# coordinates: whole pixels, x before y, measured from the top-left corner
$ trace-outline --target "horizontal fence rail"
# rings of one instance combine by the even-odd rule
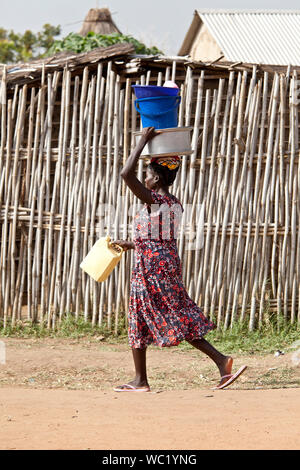
[[[81,314],[94,325],[106,324],[117,334],[119,321],[127,317],[130,289],[130,274],[133,263],[133,250],[126,253],[107,281],[98,284],[81,271],[79,264],[98,238],[107,234],[113,239],[132,239],[132,220],[141,206],[121,179],[120,171],[134,145],[134,132],[142,127],[136,111],[131,85],[136,83],[161,85],[166,79],[176,80],[176,61],[163,73],[149,70],[135,80],[118,75],[109,61],[105,68],[102,62],[92,74],[86,66],[81,75],[73,76],[67,69],[42,76],[41,87],[15,86],[13,95],[8,94],[4,72],[1,85],[0,193],[1,245],[0,288],[0,318],[4,323],[22,321],[41,321],[53,329],[68,312],[78,318]],[[179,126],[192,126],[192,155],[183,156],[180,170],[171,191],[182,203],[185,209],[178,242],[183,271],[183,279],[189,294],[218,326],[228,328],[237,320],[248,322],[249,330],[258,327],[273,313],[292,323],[300,320],[300,275],[299,191],[300,187],[298,101],[298,82],[296,73],[258,76],[254,67],[252,73],[233,71],[223,78],[206,81],[205,72],[197,73],[188,65],[184,76],[177,80],[182,97],[179,109]],[[143,181],[146,160],[140,158],[136,175]]]

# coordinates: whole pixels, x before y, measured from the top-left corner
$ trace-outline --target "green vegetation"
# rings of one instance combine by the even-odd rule
[[[0,63],[11,64],[9,63],[25,62],[31,59],[43,57],[53,44],[56,36],[58,36],[61,32],[60,26],[53,26],[49,24],[45,24],[40,32],[35,34],[30,30],[26,30],[24,34],[16,33],[12,30],[9,31],[0,27]]]
[[[153,55],[161,53],[158,48],[154,47],[148,48],[142,43],[131,36],[127,36],[119,33],[115,33],[107,35],[97,34],[93,32],[89,32],[86,36],[81,36],[80,34],[72,33],[68,34],[65,38],[55,41],[48,51],[48,55],[52,55],[64,51],[71,51],[76,53],[87,52],[99,47],[107,47],[119,43],[130,43],[134,46],[136,54],[142,54]]]
[[[47,328],[46,324],[26,322],[18,322],[13,326],[9,322],[4,329],[3,322],[0,322],[0,337],[11,337],[34,338],[52,337],[61,338],[90,338],[94,337],[99,338],[99,336],[110,341],[117,337],[109,330],[107,323],[104,323],[101,327],[97,325],[93,326],[90,320],[86,322],[82,314],[76,321],[75,315],[70,314],[65,315],[60,323],[57,321],[55,328]],[[118,341],[122,342],[122,338],[127,340],[127,333],[121,321],[120,323],[119,330]],[[114,330],[114,325],[112,327]]]
[[[265,323],[260,329],[249,331],[247,324],[236,321],[232,328],[226,330],[220,329],[209,332],[205,338],[217,348],[228,353],[245,353],[249,354],[262,353],[268,353],[287,348],[294,342],[300,339],[300,325],[285,322],[281,317],[279,321],[275,318]],[[193,348],[188,344],[184,343],[179,347],[188,348]]]
[[[157,47],[153,47],[149,48],[131,36],[117,33],[107,35],[103,35],[90,32],[85,36],[75,33],[71,33],[59,40],[55,38],[61,34],[61,27],[45,24],[40,32],[35,34],[30,30],[26,30],[24,34],[16,33],[12,30],[9,31],[0,27],[0,63],[5,64],[10,64],[20,62],[27,62],[28,60],[41,58],[65,51],[69,51],[77,53],[88,52],[99,47],[105,47],[120,43],[129,43],[133,44],[136,54],[141,54],[154,55],[162,53]]]
[[[249,331],[247,324],[243,324],[236,322],[233,327],[225,331],[221,329],[212,331],[206,335],[206,339],[209,341],[218,349],[232,353],[250,354],[261,353],[269,353],[288,348],[291,344],[300,339],[300,325],[285,323],[281,318],[279,326],[277,320],[264,324],[260,330]],[[100,326],[92,326],[90,321],[86,322],[82,315],[76,320],[74,316],[70,314],[64,317],[59,325],[58,321],[55,329],[48,329],[46,325],[34,324],[29,323],[25,324],[17,323],[14,327],[9,324],[5,328],[0,324],[0,337],[6,337],[39,338],[47,337],[66,338],[84,338],[100,340],[111,343],[127,343],[127,332],[123,315],[118,326],[118,337],[110,331],[107,324]],[[184,350],[193,349],[187,342],[183,342],[178,347]]]

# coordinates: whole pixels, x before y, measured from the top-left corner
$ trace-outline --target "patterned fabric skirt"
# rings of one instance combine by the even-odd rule
[[[176,241],[170,241],[147,240],[139,241],[135,240],[135,263],[132,273],[129,312],[129,344],[131,348],[144,348],[152,343],[161,347],[177,346],[182,340],[192,340],[201,338],[209,331],[216,327],[203,313],[197,305],[189,296],[183,284],[181,264],[177,249]]]

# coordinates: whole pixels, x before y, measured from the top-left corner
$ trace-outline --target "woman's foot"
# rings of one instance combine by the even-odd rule
[[[143,381],[136,379],[134,379],[134,380],[125,384],[119,386],[114,389],[114,391],[129,391],[127,392],[134,391],[150,391],[150,389],[149,385],[147,381]]]
[[[221,378],[221,382],[217,385],[220,386],[227,381],[232,372],[233,358],[229,356],[225,356],[221,363],[218,366],[220,372]]]

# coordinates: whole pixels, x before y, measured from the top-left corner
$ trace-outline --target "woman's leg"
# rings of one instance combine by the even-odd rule
[[[134,386],[132,387],[140,388],[149,387],[147,378],[146,365],[146,348],[142,349],[138,348],[132,348],[132,351],[135,369],[135,379],[122,386],[118,387],[119,389],[122,388],[126,390],[126,385]]]
[[[201,339],[196,339],[188,342],[193,346],[199,350],[204,353],[214,361],[218,368],[220,373],[221,377],[231,374],[233,360],[231,356],[226,356],[221,353],[216,349],[207,341],[203,338],[199,338]],[[220,384],[224,383],[229,378],[221,380]]]
[[[136,348],[132,348],[132,351],[135,368],[136,375],[134,381],[129,383],[137,387],[141,387],[148,386],[147,374],[146,367],[146,348],[142,349]]]

